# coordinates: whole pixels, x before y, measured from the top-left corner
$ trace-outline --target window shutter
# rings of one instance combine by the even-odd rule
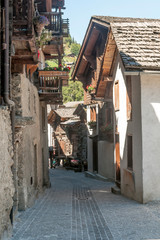
[[[116,81],[115,84],[115,110],[119,110],[119,81]]]
[[[126,98],[127,106],[127,120],[131,120],[132,118],[132,87],[131,76],[127,76],[126,81],[126,94],[127,100]]]

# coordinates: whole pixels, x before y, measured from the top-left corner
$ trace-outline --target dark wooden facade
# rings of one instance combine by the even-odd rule
[[[24,64],[38,64],[38,53],[37,36],[33,22],[33,18],[39,13],[39,14],[47,17],[49,21],[49,25],[44,27],[52,33],[52,40],[48,42],[42,47],[45,56],[47,60],[50,59],[55,58],[59,59],[59,64],[63,55],[63,37],[68,36],[69,32],[69,23],[68,19],[62,19],[62,12],[58,11],[52,12],[54,1],[52,0],[45,0],[40,2],[36,0],[15,0],[13,6],[13,29],[12,44],[13,48],[12,61],[12,72],[21,72]],[[64,5],[64,2],[60,4]]]
[[[54,141],[55,156],[59,158],[65,158],[68,156],[77,157],[81,160],[86,160],[86,153],[87,147],[86,145],[87,129],[85,124],[86,120],[86,113],[82,105],[79,104],[75,109],[74,107],[72,112],[71,108],[64,107],[59,110],[61,111],[53,110],[49,113],[48,119],[48,123],[53,127],[54,131],[53,135]],[[74,121],[74,116],[78,120]]]

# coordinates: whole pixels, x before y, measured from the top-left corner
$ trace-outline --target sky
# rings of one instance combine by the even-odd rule
[[[82,44],[83,39],[85,35],[91,16],[95,15],[108,16],[122,17],[155,18],[160,18],[160,0],[105,0],[65,0],[65,5],[66,9],[64,10],[64,14],[63,19],[69,18],[70,29],[70,33],[73,38],[79,43]]]

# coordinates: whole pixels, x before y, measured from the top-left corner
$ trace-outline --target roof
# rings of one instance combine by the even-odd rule
[[[71,102],[68,102],[64,104],[66,108],[67,107],[71,107],[70,108],[74,107],[74,108],[78,106],[79,104],[83,104],[85,102],[83,101],[75,101]]]
[[[73,126],[74,125],[78,123],[80,123],[80,119],[70,119],[66,121],[61,123],[61,125]]]
[[[116,44],[123,62],[125,67],[128,68],[154,69],[160,69],[160,19],[151,19],[129,18],[123,18],[103,16],[93,16],[92,19],[94,21],[99,21],[100,23],[104,23],[110,25]]]
[[[67,108],[60,108],[56,110],[54,110],[60,117],[65,118],[71,118],[75,117],[74,114],[74,112],[76,108],[71,108],[65,107]]]

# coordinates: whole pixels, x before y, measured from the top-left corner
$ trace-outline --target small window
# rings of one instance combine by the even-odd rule
[[[132,149],[133,151],[132,144],[132,136],[128,136],[127,139],[127,154],[128,168],[132,170],[133,168],[133,153]]]
[[[115,111],[118,111],[119,109],[119,81],[116,81],[115,84],[115,88],[114,86],[115,92]]]
[[[90,110],[90,121],[96,121],[96,107],[91,107]]]
[[[127,107],[126,105],[127,109],[127,120],[132,120],[132,87],[131,76],[127,76],[126,81],[126,97],[127,97],[126,101]]]

